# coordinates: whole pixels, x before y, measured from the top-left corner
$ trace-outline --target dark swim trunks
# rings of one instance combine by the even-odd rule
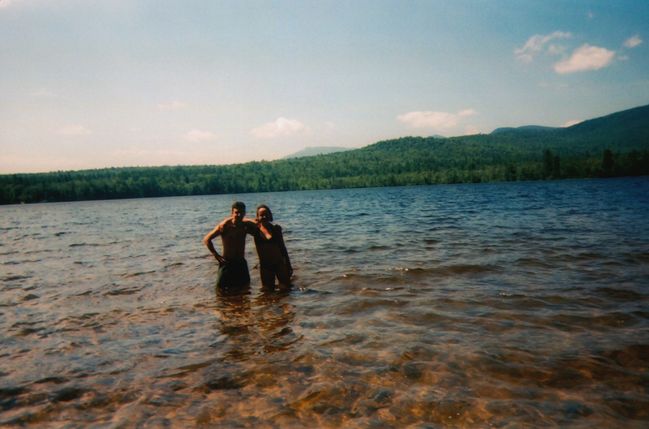
[[[222,288],[246,286],[250,284],[250,279],[248,266],[245,259],[238,260],[233,260],[227,261],[219,267],[216,286]]]

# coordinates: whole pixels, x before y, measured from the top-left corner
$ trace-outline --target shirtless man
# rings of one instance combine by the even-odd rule
[[[225,219],[221,222],[209,233],[202,240],[212,254],[219,263],[219,267],[217,283],[217,287],[240,287],[250,285],[250,279],[248,266],[245,257],[245,248],[246,234],[254,235],[256,230],[256,225],[252,222],[244,219],[246,208],[244,203],[240,202],[236,202],[232,204],[231,216]],[[211,241],[218,236],[221,236],[222,241],[223,255],[219,255]]]

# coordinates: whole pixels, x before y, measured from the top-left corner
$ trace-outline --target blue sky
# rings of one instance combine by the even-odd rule
[[[460,135],[491,132],[495,127],[529,125],[560,126],[649,103],[649,1],[462,1],[320,1],[0,0],[0,173],[31,172],[123,166],[222,164],[276,159],[310,146],[362,147],[380,140],[411,135]]]

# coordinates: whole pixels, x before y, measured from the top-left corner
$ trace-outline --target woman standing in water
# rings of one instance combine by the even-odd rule
[[[269,207],[265,205],[259,205],[256,212],[257,232],[254,236],[255,244],[259,259],[260,277],[264,288],[274,288],[275,284],[275,278],[277,278],[281,288],[286,288],[290,287],[290,282],[293,272],[288,253],[283,238],[281,226],[272,223],[273,219],[272,213]]]

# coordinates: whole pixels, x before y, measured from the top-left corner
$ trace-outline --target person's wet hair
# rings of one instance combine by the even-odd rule
[[[246,209],[246,207],[244,203],[239,201],[237,201],[232,204],[232,209],[238,209],[240,212],[245,213]]]
[[[259,220],[259,210],[263,208],[264,210],[265,208],[268,214],[268,219],[271,223],[273,221],[273,217],[272,212],[268,206],[264,204],[260,205],[259,205],[256,210],[257,219]]]

